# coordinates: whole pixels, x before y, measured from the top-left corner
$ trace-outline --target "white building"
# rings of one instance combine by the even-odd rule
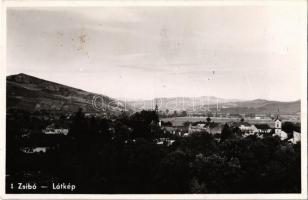
[[[165,144],[165,145],[169,146],[173,144],[173,143],[176,141],[168,138],[159,138],[156,142],[156,144],[161,145]]]
[[[275,134],[280,135],[280,134],[282,130],[281,131],[282,125],[282,123],[280,119],[279,120],[279,116],[277,116],[275,120]]]
[[[288,134],[286,132],[282,131],[282,122],[279,117],[279,116],[278,114],[275,120],[275,133],[272,135],[274,136],[276,135],[280,137],[281,140],[284,140],[288,138]]]
[[[66,135],[64,136],[68,135],[69,130],[68,129],[64,129],[60,128],[58,129],[47,129],[43,130],[43,133],[47,135],[49,134],[50,135]]]
[[[271,130],[271,128],[266,124],[260,124],[250,125],[249,123],[243,122],[245,123],[241,123],[241,126],[240,124],[239,128],[243,134],[243,137],[246,137],[252,135],[256,135],[258,137],[263,138],[263,134],[265,133],[269,133]]]
[[[268,124],[255,124],[256,130],[257,128],[257,133],[262,134],[266,133],[270,133],[272,129],[270,127]]]
[[[53,124],[48,126],[47,125],[46,129],[42,130],[43,133],[47,135],[66,135],[64,136],[68,135],[69,129],[65,128],[54,128],[54,125]]]
[[[207,131],[208,133],[208,128],[205,126],[207,125],[202,123],[195,125],[197,126],[192,126],[191,124],[189,125],[188,132],[189,134],[197,132]]]
[[[281,132],[273,134],[273,136],[277,136],[276,135],[280,137],[281,140],[284,140],[288,138],[288,134],[285,132],[281,130],[279,131]]]
[[[39,153],[46,153],[46,152],[48,148],[46,147],[33,147],[35,148],[29,147],[24,147],[26,148],[22,148],[21,151],[28,154]]]
[[[252,134],[257,132],[257,128],[253,125],[245,124],[241,124],[239,127],[240,130],[245,134]]]

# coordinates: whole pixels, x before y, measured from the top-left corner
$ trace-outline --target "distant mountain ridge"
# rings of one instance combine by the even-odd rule
[[[94,93],[71,87],[49,81],[25,74],[21,73],[22,74],[12,75],[7,77],[7,109],[15,108],[16,109],[21,109],[29,111],[41,110],[65,112],[74,112],[81,108],[86,112],[95,112],[99,113],[106,112],[119,112],[127,108],[123,102],[111,98],[107,96]],[[94,107],[92,103],[95,97],[96,107]]]
[[[203,105],[213,105],[219,103],[234,102],[234,101],[238,102],[242,100],[234,99],[229,99],[219,98],[212,96],[203,96],[199,97],[174,97],[168,98],[164,97],[160,98],[156,98],[151,100],[136,100],[128,101],[128,105],[129,104],[137,110],[148,109],[154,109],[155,105],[157,104],[160,110],[165,110],[167,109],[171,111],[176,110],[191,110],[193,106],[194,107],[199,107]]]
[[[280,114],[296,114],[300,112],[300,100],[287,102],[274,101],[262,99],[249,100],[227,99],[219,98],[211,96],[205,96],[201,97],[185,97],[163,98],[157,98],[152,100],[136,101],[129,101],[128,103],[137,110],[148,109],[154,109],[156,104],[157,104],[160,110],[164,111],[168,109],[169,111],[180,110],[184,110],[192,112],[203,112],[209,110],[213,112],[229,113],[234,114],[240,114],[238,113],[247,114],[253,113],[260,114],[273,114],[278,112],[278,109]]]
[[[236,102],[226,103],[222,106],[221,111],[221,112],[228,113],[232,113],[234,114],[239,113],[248,114],[252,113],[259,114],[290,114],[292,115],[300,113],[301,108],[301,104],[300,100],[287,102],[273,101],[261,99],[257,99],[255,100]]]
[[[278,109],[280,114],[296,114],[300,113],[300,100],[289,102],[272,101],[263,99],[247,100],[217,98],[213,96],[191,97],[157,98],[150,100],[137,100],[122,102],[107,96],[94,93],[56,83],[25,74],[21,74],[13,75],[7,77],[7,109],[13,108],[26,110],[30,111],[41,110],[53,111],[74,112],[81,108],[86,112],[105,113],[107,112],[116,113],[126,110],[131,112],[143,110],[154,109],[157,103],[159,110],[165,111],[184,110],[194,112],[203,112],[207,110],[214,112],[241,114],[257,113],[262,114],[272,114],[277,113]],[[99,97],[96,100],[97,110],[92,104],[95,97]]]

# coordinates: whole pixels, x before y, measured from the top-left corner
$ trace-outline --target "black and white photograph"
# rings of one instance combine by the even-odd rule
[[[210,1],[211,5],[185,5],[173,3],[164,5],[124,4],[91,6],[26,6],[7,6],[5,10],[5,66],[3,70],[3,93],[5,101],[3,136],[5,145],[4,154],[4,186],[6,195],[49,194],[122,195],[134,199],[134,195],[187,195],[197,194],[204,195],[234,195],[274,194],[299,195],[297,199],[307,198],[307,126],[307,79],[307,1],[275,1],[272,5],[260,0],[258,4],[217,4],[223,1]]]

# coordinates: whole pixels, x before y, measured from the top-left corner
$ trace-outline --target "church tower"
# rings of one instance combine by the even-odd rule
[[[159,112],[158,105],[157,106],[157,101],[155,98],[155,107],[154,112],[155,110],[156,115],[159,116]],[[160,122],[159,118],[158,116],[158,121],[157,124],[159,126],[161,126],[161,120]]]
[[[158,109],[157,100],[158,99],[154,98],[154,102],[152,102],[156,105],[155,106],[154,110],[157,115],[158,113]]]
[[[155,110],[154,110],[157,115],[158,113],[158,105],[156,103],[155,108]]]
[[[276,134],[280,136],[281,134],[282,123],[280,118],[279,115],[279,109],[278,107],[278,112],[277,116],[275,120],[275,134]]]

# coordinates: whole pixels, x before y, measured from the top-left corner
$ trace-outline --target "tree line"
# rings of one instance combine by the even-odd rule
[[[7,121],[7,171],[8,175],[7,183],[14,180],[52,181],[68,181],[77,185],[76,193],[129,194],[207,193],[291,193],[300,192],[301,185],[300,170],[300,142],[294,145],[287,142],[281,141],[279,137],[266,137],[262,139],[255,136],[250,136],[245,138],[234,137],[232,129],[225,128],[225,132],[221,134],[221,140],[217,140],[214,136],[205,132],[193,134],[188,137],[175,136],[164,132],[158,125],[158,114],[153,111],[142,111],[130,115],[123,113],[114,119],[90,118],[85,117],[83,111],[79,110],[70,121],[70,131],[68,136],[60,136],[48,139],[51,145],[57,146],[53,150],[43,154],[25,154],[19,151],[20,144],[25,144],[17,137],[23,127],[29,125],[29,120],[33,120],[29,113],[24,113],[25,116],[15,119],[14,117]],[[158,145],[155,140],[161,137],[169,137],[176,141],[170,146]],[[43,135],[35,137],[38,144],[46,139]],[[47,123],[36,119],[38,123],[43,126]],[[35,130],[34,126],[29,129]]]

